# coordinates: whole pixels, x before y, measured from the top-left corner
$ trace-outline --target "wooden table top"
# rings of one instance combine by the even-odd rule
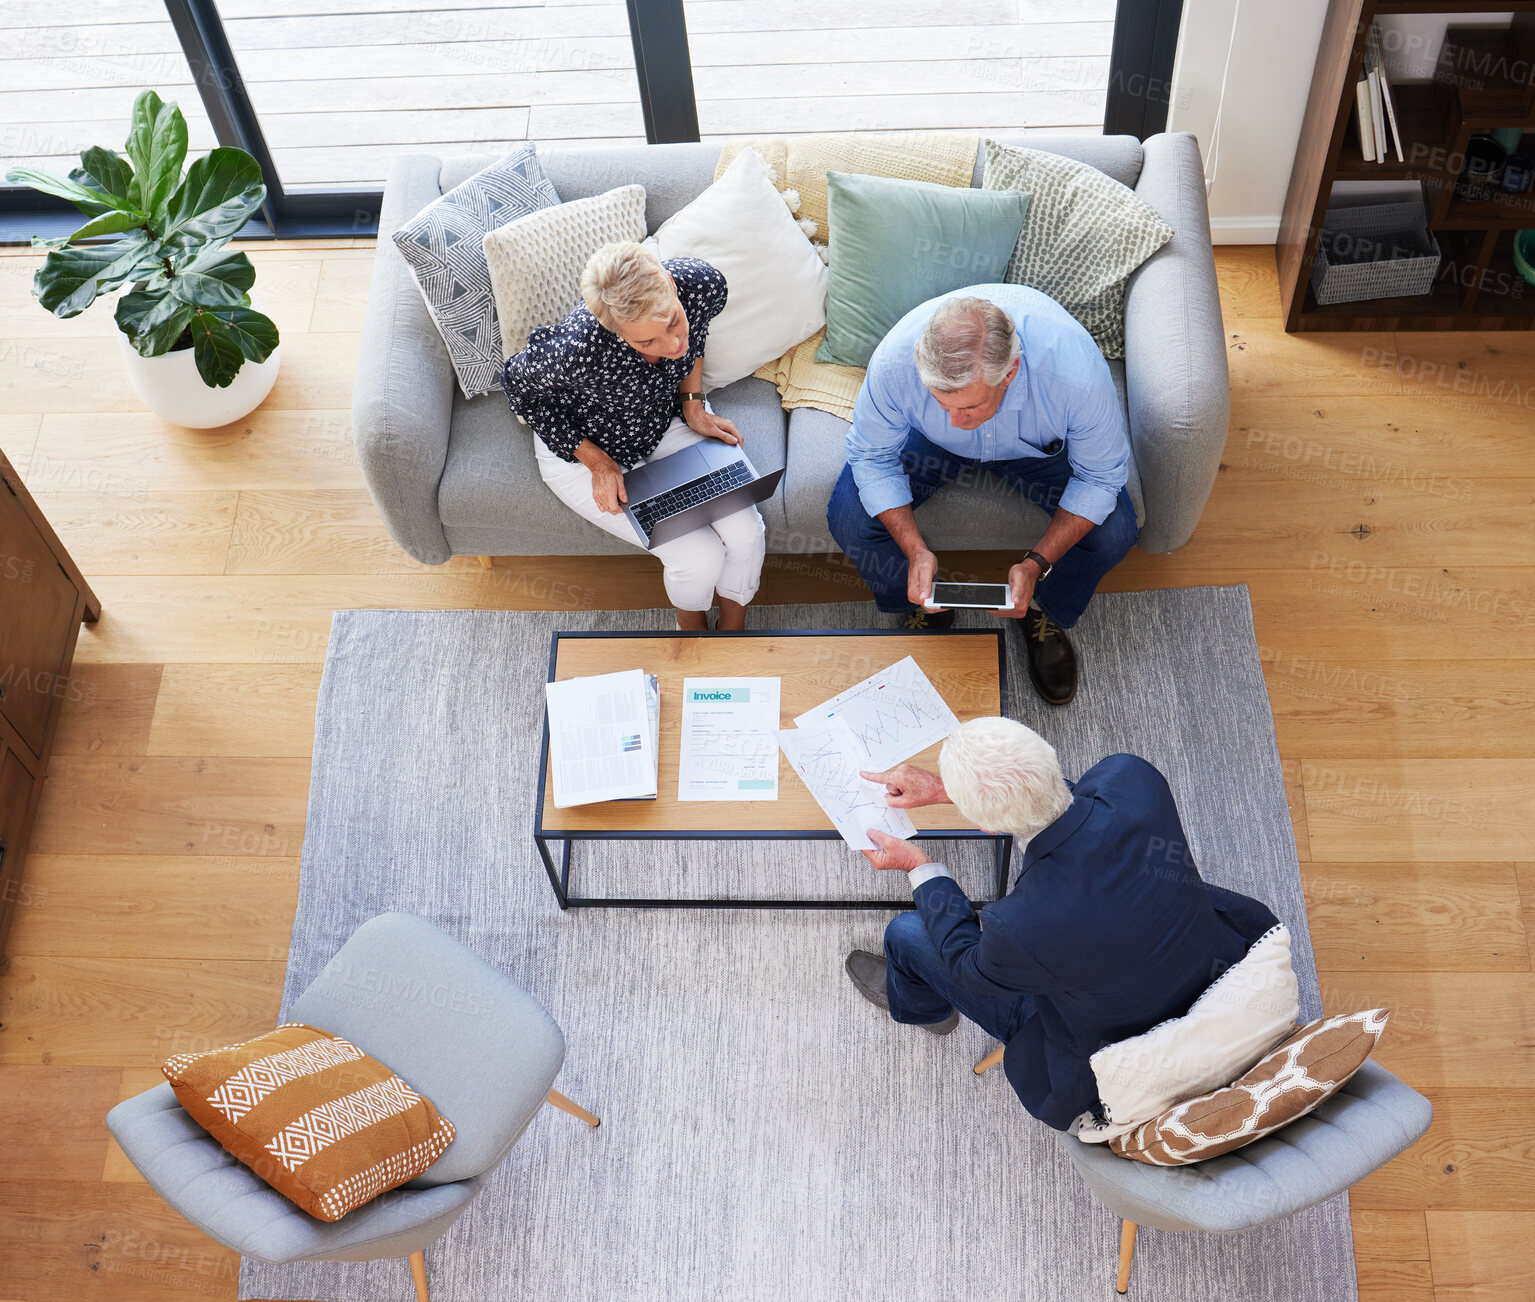
[[[680,634],[675,636],[559,635],[554,677],[558,680],[638,668],[658,676],[660,688],[660,756],[657,800],[605,802],[563,809],[554,806],[551,775],[546,773],[541,805],[543,831],[618,832],[833,831],[832,825],[781,753],[777,801],[677,801],[683,680],[688,677],[775,677],[781,679],[781,727],[793,727],[795,716],[907,656],[914,658],[960,721],[1002,713],[999,630],[954,630],[937,633],[847,633],[729,636]],[[920,830],[972,829],[951,804],[910,811]],[[939,743],[913,757],[911,761],[936,773]]]

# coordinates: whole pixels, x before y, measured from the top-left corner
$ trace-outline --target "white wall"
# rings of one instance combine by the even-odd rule
[[[1273,243],[1276,238],[1328,4],[1326,0],[1291,0],[1286,5],[1254,0],[1238,0],[1185,0],[1171,93],[1168,129],[1195,133],[1205,157],[1207,175],[1216,175],[1210,194],[1211,226],[1216,243]],[[1212,157],[1210,147],[1234,13],[1236,27],[1217,157]]]
[[[1293,0],[1280,6],[1263,0],[1185,0],[1170,98],[1168,130],[1194,132],[1205,158],[1207,175],[1214,174],[1210,203],[1212,232],[1216,243],[1272,243],[1276,240],[1329,0]],[[1507,25],[1508,14],[1469,14],[1454,16],[1395,16],[1381,20],[1389,74],[1400,80],[1430,80],[1447,21],[1462,25]],[[1210,151],[1229,42],[1231,61],[1216,157]]]

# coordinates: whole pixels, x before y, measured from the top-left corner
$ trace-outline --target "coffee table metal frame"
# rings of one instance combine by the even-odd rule
[[[867,899],[683,899],[675,898],[584,896],[571,894],[570,881],[573,842],[600,840],[663,841],[804,840],[841,840],[835,829],[759,830],[634,830],[606,831],[550,829],[544,828],[544,803],[550,743],[548,713],[544,710],[533,839],[561,910],[586,907],[744,909],[904,910],[914,907],[910,901]],[[973,636],[996,638],[1000,713],[1006,716],[1009,698],[1003,630],[978,629],[909,630],[771,629],[728,632],[696,632],[638,631],[631,632],[557,631],[552,634],[547,679],[554,682],[560,639],[609,638],[672,639],[690,637],[733,638],[817,636]],[[975,829],[919,829],[913,840],[958,841],[989,840],[994,843],[996,899],[1007,893],[1014,838]],[[561,841],[558,868],[548,843]]]

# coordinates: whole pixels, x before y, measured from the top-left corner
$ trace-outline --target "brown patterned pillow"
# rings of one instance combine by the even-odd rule
[[[171,1057],[162,1068],[182,1106],[223,1147],[278,1192],[318,1219],[332,1222],[381,1193],[415,1179],[439,1157],[454,1137],[453,1126],[388,1068],[339,1036],[301,1024],[287,1024],[247,1042],[205,1052]]]
[[[1230,1086],[1181,1102],[1129,1132],[1109,1141],[1109,1148],[1120,1156],[1152,1165],[1175,1166],[1206,1160],[1249,1144],[1309,1112],[1340,1089],[1363,1064],[1376,1045],[1390,1014],[1385,1008],[1313,1021],[1275,1048]]]

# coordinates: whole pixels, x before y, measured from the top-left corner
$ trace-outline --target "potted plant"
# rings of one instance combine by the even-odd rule
[[[33,281],[32,293],[46,309],[62,319],[77,316],[101,296],[117,290],[115,316],[131,382],[140,399],[161,418],[191,428],[210,428],[240,419],[260,404],[271,390],[279,368],[278,327],[252,303],[255,269],[247,256],[226,247],[267,196],[257,161],[243,149],[218,147],[183,170],[188,138],[185,119],[176,103],[164,104],[154,90],[143,90],[134,103],[125,157],[102,147],[83,150],[80,165],[64,177],[25,167],[9,169],[7,179],[70,200],[89,220],[67,238],[32,237],[32,247],[50,250]]]

